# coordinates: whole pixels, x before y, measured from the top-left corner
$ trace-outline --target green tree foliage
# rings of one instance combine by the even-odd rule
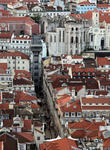
[[[31,17],[35,22],[39,24],[41,19],[40,15],[35,16]]]

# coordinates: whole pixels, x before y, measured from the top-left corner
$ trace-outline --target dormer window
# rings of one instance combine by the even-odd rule
[[[77,112],[77,116],[80,117],[81,117],[81,112]]]
[[[75,112],[71,112],[71,117],[75,117]]]
[[[64,83],[63,82],[62,87],[66,87],[67,85],[68,84]]]
[[[69,112],[65,112],[65,117],[69,117]]]

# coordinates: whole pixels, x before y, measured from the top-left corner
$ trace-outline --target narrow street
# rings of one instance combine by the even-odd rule
[[[45,124],[45,139],[49,139],[56,138],[58,135],[57,131],[56,133],[56,128],[55,127],[53,118],[51,114],[47,103],[45,98],[42,98],[41,101],[41,114],[40,118],[41,122],[44,122]]]
[[[54,131],[55,129],[55,135],[58,136],[58,135],[62,137],[64,137],[63,128],[61,125],[58,115],[54,106],[54,105],[53,101],[46,97],[46,94],[44,93],[45,96],[43,97],[45,97],[44,100],[46,104],[44,105],[47,106],[48,110],[48,116],[51,120],[50,119],[50,124],[52,124],[51,127],[53,124]],[[48,93],[48,90],[47,91]],[[47,123],[47,120],[46,121]]]

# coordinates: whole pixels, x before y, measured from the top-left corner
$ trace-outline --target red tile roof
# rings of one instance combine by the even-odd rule
[[[86,13],[82,14],[71,14],[69,15],[78,20],[86,19],[87,20],[91,20],[92,18],[92,13],[95,11],[96,11],[98,10],[94,10],[94,11],[87,11]],[[104,22],[105,20],[106,23],[110,23],[110,12],[108,12],[98,11],[99,12],[99,20],[100,22]]]
[[[14,70],[15,74],[14,78],[18,78],[19,77],[24,78],[31,79],[32,75],[31,73],[25,70]]]
[[[77,4],[81,6],[82,5],[94,5],[92,4],[96,5],[93,3],[88,2],[90,1],[84,1]]]
[[[38,122],[35,121],[34,124],[35,127],[42,127],[44,125],[42,123]]]
[[[67,55],[62,55],[61,58],[64,59],[68,58],[68,56],[69,56],[73,59],[83,59],[83,57],[79,55],[70,55],[65,54]]]
[[[0,34],[0,38],[3,39],[11,39],[12,35],[12,33],[8,32],[1,32]]]
[[[108,91],[102,91],[104,90],[100,91],[96,91],[96,95],[107,95],[108,93]]]
[[[22,131],[27,132],[27,131],[31,131],[32,120],[23,120],[24,122],[24,128],[23,126]]]
[[[106,139],[104,141],[103,147],[106,148],[106,147],[110,148],[110,138]]]
[[[0,52],[0,58],[6,58],[7,56],[11,56],[15,57],[19,56],[23,59],[29,59],[29,56],[19,51],[12,51],[14,52],[8,51],[9,52],[5,51],[2,51],[4,52]]]
[[[3,127],[8,127],[6,128],[11,127],[12,127],[13,123],[13,120],[7,119],[9,120],[3,120]]]
[[[12,16],[11,12],[9,11],[4,10],[0,10],[0,12],[1,12],[3,17],[6,16]]]
[[[6,92],[2,92],[2,95],[3,99],[13,99],[14,95],[13,97],[13,93]]]
[[[29,17],[1,17],[0,22],[1,23],[9,23],[14,22],[19,23],[17,22],[30,23],[35,24],[35,21]]]
[[[24,102],[35,100],[37,100],[37,97],[30,95],[21,91],[16,91],[15,102],[17,102],[17,103],[21,101],[26,101]]]
[[[25,142],[23,142],[21,138],[18,138],[19,142],[22,143],[33,143],[34,141],[34,137],[31,132],[21,132],[16,134],[20,135],[18,136],[23,136],[21,137],[25,139]]]
[[[98,138],[99,134],[99,130],[95,130],[94,128],[94,130],[88,132],[87,131],[85,135],[88,139],[89,138],[95,139]]]
[[[28,36],[26,37],[22,36],[22,37],[17,36],[19,37],[14,37],[15,40],[30,40],[28,41],[32,40],[32,38]]]
[[[12,136],[8,133],[4,133],[0,135],[0,141],[3,141],[3,150],[17,150],[18,148],[17,143],[17,139]]]
[[[78,20],[84,19],[91,20],[92,18],[92,11],[88,11],[83,14],[70,14],[70,16],[71,16]]]
[[[23,0],[23,2],[27,2],[31,3],[35,2],[39,2],[39,0]]]
[[[73,123],[71,122],[68,123],[68,127],[71,129],[84,129],[88,127],[90,124],[91,126],[91,122],[86,120],[81,120],[83,121]]]
[[[62,97],[56,100],[56,102],[59,106],[63,106],[64,105],[71,100],[72,97],[66,94],[64,95],[62,95]]]
[[[78,99],[77,101],[69,103],[70,104],[65,105],[60,108],[62,112],[82,112],[80,102]]]
[[[98,130],[99,132],[99,127],[101,126],[105,126],[105,122],[92,122],[87,128],[86,126],[86,130],[91,130],[89,131],[94,130]]]
[[[22,78],[20,79],[18,79],[17,78],[13,80],[13,85],[20,85],[18,86],[23,85],[33,85],[34,84],[33,81]]]
[[[8,110],[9,108],[9,103],[2,103],[4,104],[0,104],[0,109],[5,110],[5,109]]]
[[[7,64],[8,63],[0,63],[0,74],[6,74],[6,70],[8,69]]]
[[[29,9],[25,6],[21,6],[21,7],[16,8],[16,10],[27,10]]]
[[[97,4],[97,8],[106,8],[110,7],[110,5],[106,4]]]
[[[43,143],[45,144],[40,144],[40,150],[46,150],[44,149],[49,150],[76,150],[73,148],[78,148],[76,142],[73,140],[65,138],[61,138],[63,139],[56,140],[49,142]]]
[[[99,57],[95,60],[97,60],[97,65],[99,66],[110,65],[110,59],[109,59],[105,57]]]
[[[32,103],[30,104],[32,109],[39,109],[40,107],[38,104]]]
[[[87,104],[85,103],[92,103],[90,104],[95,103],[99,103],[104,104],[105,103],[110,104],[110,98],[99,98],[101,97],[97,98],[93,97],[94,98],[82,98],[81,102],[82,100],[82,104],[83,103]]]
[[[3,141],[0,141],[0,150],[3,150]]]
[[[72,72],[88,72],[86,73],[91,72],[95,72],[95,68],[72,68]]]
[[[17,2],[19,0],[0,0],[0,3],[4,4],[4,3],[8,4]]]
[[[85,136],[85,131],[83,130],[77,130],[71,134],[71,137],[74,138],[84,138]]]
[[[16,137],[14,138],[17,138],[19,143],[23,144],[28,143],[33,143],[34,141],[34,137],[31,132],[14,132],[16,133],[12,132],[10,134],[14,136]]]
[[[82,111],[85,110],[95,110],[93,111],[100,110],[110,110],[110,106],[82,106]]]

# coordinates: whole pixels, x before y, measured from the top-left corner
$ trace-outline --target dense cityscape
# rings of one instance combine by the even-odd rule
[[[110,0],[0,0],[0,150],[110,150]]]

